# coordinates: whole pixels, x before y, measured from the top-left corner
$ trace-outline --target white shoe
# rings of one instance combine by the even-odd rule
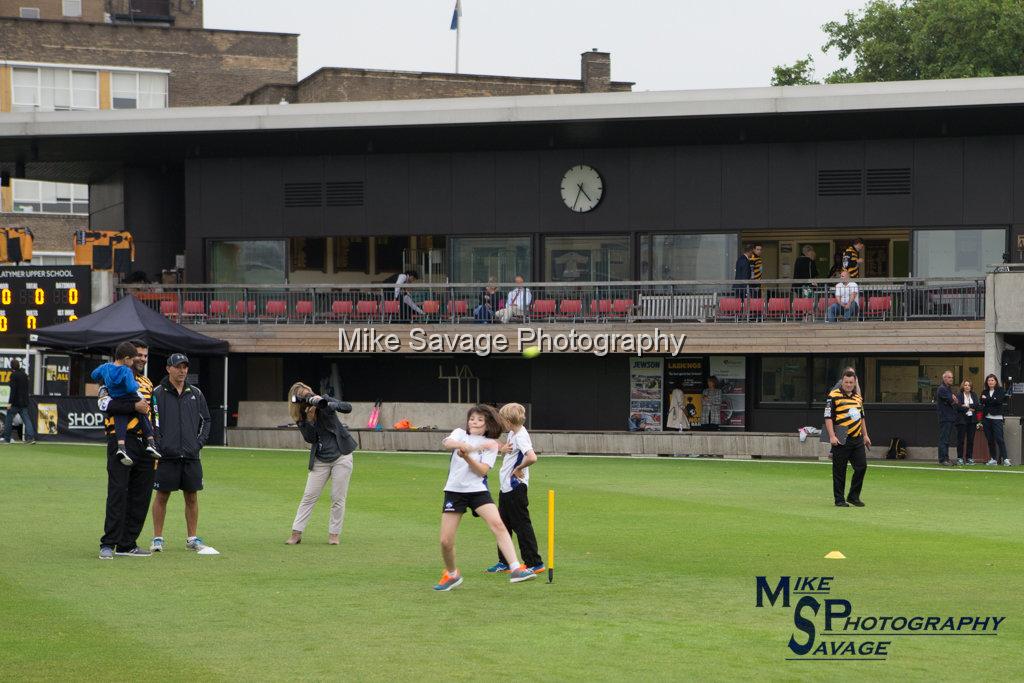
[[[986,463],[986,464],[991,466],[992,465],[998,465],[998,462],[993,458]]]
[[[1008,459],[1006,459],[1002,464],[1005,466],[1012,466],[1012,462]]]
[[[964,465],[964,463],[963,459],[959,458],[957,458],[956,462],[958,466],[960,466]]]

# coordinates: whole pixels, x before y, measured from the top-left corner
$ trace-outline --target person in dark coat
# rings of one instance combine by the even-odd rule
[[[15,359],[11,361],[11,375],[8,383],[9,391],[9,403],[0,443],[11,443],[13,420],[16,414],[21,416],[26,443],[31,444],[36,443],[36,432],[29,408],[30,404],[29,395],[30,397],[29,379],[19,360]]]
[[[743,251],[738,257],[735,266],[734,280],[752,280],[753,269],[752,262],[754,245],[749,243],[744,245]],[[747,298],[749,287],[743,284],[738,284],[734,286],[734,291],[739,298]]]
[[[974,465],[973,450],[975,434],[981,427],[978,417],[979,401],[978,397],[973,391],[973,386],[970,380],[965,380],[961,383],[960,390],[954,397],[960,406],[960,415],[956,426],[957,432],[957,465]]]
[[[953,373],[948,369],[942,376],[942,381],[936,392],[935,402],[939,424],[938,451],[938,460],[940,465],[951,465],[948,454],[949,447],[953,440],[953,434],[960,417],[960,406],[953,392]]]
[[[985,379],[986,387],[979,399],[984,416],[983,421],[984,429],[989,448],[990,458],[988,465],[1013,465],[1009,459],[1004,437],[1004,410],[1007,397],[1005,390],[1001,387],[998,378],[993,374],[988,374]]]
[[[812,245],[807,244],[802,247],[802,255],[796,259],[794,265],[793,276],[795,281],[793,285],[793,289],[799,291],[811,286],[810,280],[819,278],[816,261],[816,255]],[[809,296],[809,292],[805,296]]]

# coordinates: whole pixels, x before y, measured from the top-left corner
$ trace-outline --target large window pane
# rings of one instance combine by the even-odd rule
[[[554,237],[544,238],[544,280],[558,282],[619,281],[631,279],[629,236],[588,236]]]
[[[761,363],[761,402],[769,402],[804,403],[808,401],[808,366],[806,357],[763,357]]]
[[[889,403],[931,404],[944,371],[951,370],[954,377],[954,386],[959,386],[964,379],[970,380],[978,394],[985,373],[983,356],[964,356],[905,358],[869,357],[865,359],[865,369],[862,385],[868,402]]]
[[[848,367],[853,367],[857,373],[859,380],[862,370],[859,357],[829,357],[815,356],[813,360],[812,383],[812,402],[824,402],[827,395],[841,379],[843,371]],[[863,381],[861,385],[863,391]]]
[[[334,272],[356,272],[369,273],[369,238],[361,237],[334,237]]]
[[[31,111],[39,105],[39,69],[27,68],[14,68],[12,77],[13,89],[13,110],[18,111]]]
[[[528,281],[531,275],[531,242],[529,237],[499,238],[450,238],[452,266],[450,280],[457,283],[482,283],[493,277],[500,282],[512,282],[516,275],[521,275]]]
[[[13,181],[13,208],[14,212],[31,213],[88,214],[88,186],[84,185],[17,179]]]
[[[641,237],[641,280],[713,280],[732,279],[734,266],[737,256],[737,234],[654,234]]]
[[[211,282],[218,284],[284,284],[286,280],[286,242],[282,240],[255,240],[253,241],[214,241],[211,245]]]
[[[1002,262],[1002,256],[1006,248],[1006,229],[957,229],[955,230],[919,230],[914,233],[914,275],[921,277],[945,277],[958,276],[967,277],[984,275],[988,265]]]

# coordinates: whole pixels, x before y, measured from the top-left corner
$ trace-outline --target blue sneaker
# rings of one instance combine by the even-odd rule
[[[154,537],[151,542],[150,551],[153,552],[162,552],[164,548],[164,537]]]
[[[510,573],[510,567],[503,562],[499,562],[485,569],[485,573]]]
[[[114,548],[109,546],[101,546],[99,554],[99,559],[104,560],[114,560]]]
[[[514,583],[521,582],[536,578],[536,575],[528,568],[524,565],[520,565],[520,567],[510,572],[510,583]]]
[[[440,581],[432,588],[436,591],[449,591],[458,586],[463,582],[463,578],[460,573],[456,572],[453,576],[446,569],[441,576]]]
[[[201,538],[197,536],[191,538],[186,540],[186,548],[190,550],[200,551],[207,547]]]
[[[539,564],[534,566],[528,567],[528,570],[536,574],[541,574],[547,570],[543,562]]]

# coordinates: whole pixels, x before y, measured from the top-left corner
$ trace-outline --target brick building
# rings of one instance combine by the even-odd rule
[[[202,0],[0,0],[0,117],[5,112],[34,111],[137,109],[229,104],[266,82],[294,82],[297,75],[297,35],[202,29]],[[35,235],[35,251],[53,253],[51,259],[67,259],[72,231],[89,226],[88,187],[16,178],[0,189],[0,226],[29,227]]]
[[[240,99],[236,104],[277,104],[283,100],[292,103],[422,99],[466,97],[539,95],[630,91],[634,83],[611,80],[610,53],[594,50],[581,54],[581,79],[561,79],[364,69],[329,67],[322,68],[297,83],[269,83]]]

